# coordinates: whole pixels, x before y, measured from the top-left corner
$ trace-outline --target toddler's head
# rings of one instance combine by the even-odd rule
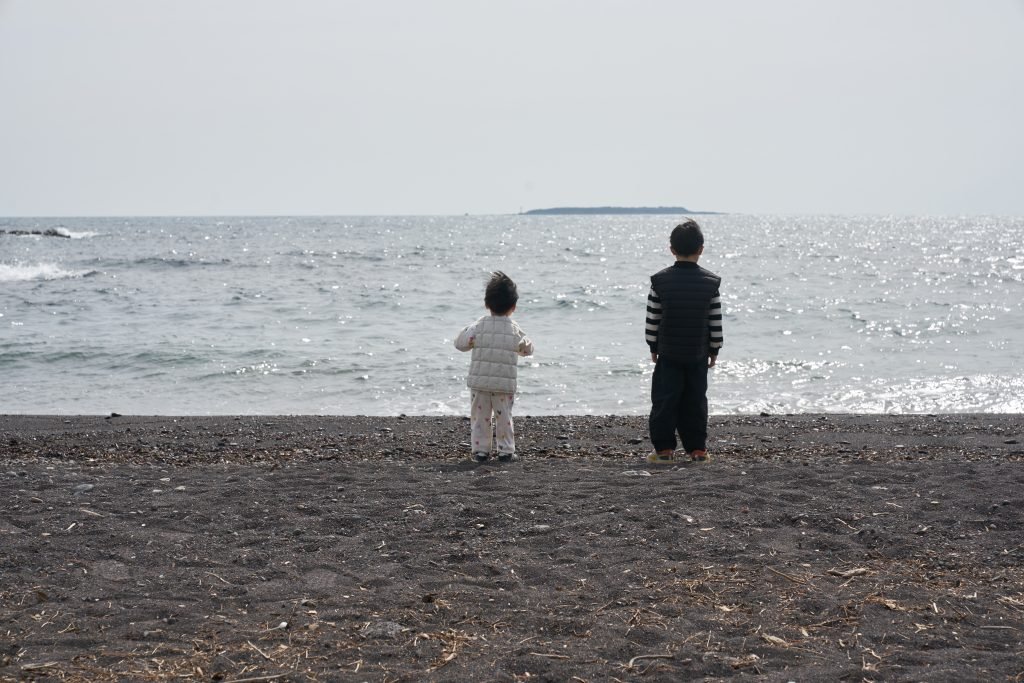
[[[508,315],[515,310],[518,299],[517,287],[511,278],[500,271],[493,272],[485,290],[485,305],[493,315],[501,316]]]

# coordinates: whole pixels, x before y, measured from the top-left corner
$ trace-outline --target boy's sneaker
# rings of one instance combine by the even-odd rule
[[[690,453],[690,457],[692,462],[701,463],[705,463],[710,461],[710,457],[706,450],[695,450]]]
[[[676,461],[674,450],[668,449],[663,449],[647,455],[647,462],[653,464],[674,464]]]
[[[473,456],[475,461],[479,463],[483,463],[488,461],[489,457],[489,453],[485,452],[477,452],[473,454]]]
[[[501,462],[513,462],[519,460],[519,456],[514,453],[499,453],[497,459]]]

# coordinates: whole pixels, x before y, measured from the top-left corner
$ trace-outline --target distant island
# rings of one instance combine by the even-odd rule
[[[719,212],[692,211],[684,207],[627,207],[605,206],[603,207],[559,207],[539,209],[533,209],[522,213],[519,215],[615,215],[638,214],[661,215],[670,214],[713,215]]]
[[[8,230],[0,229],[0,235],[25,236],[46,236],[66,238],[71,238],[71,234],[64,228],[52,228],[43,230]]]

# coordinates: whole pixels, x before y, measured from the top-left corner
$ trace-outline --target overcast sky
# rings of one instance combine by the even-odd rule
[[[1024,214],[1024,0],[575,0],[0,0],[0,215],[486,214],[565,205],[683,205],[692,209],[758,213]]]

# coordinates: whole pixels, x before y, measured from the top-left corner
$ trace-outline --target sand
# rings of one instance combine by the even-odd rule
[[[520,463],[477,465],[468,461],[468,421],[461,418],[389,417],[157,417],[1,416],[0,432],[0,680],[439,681],[944,680],[1024,680],[1024,432],[1021,415],[876,416],[806,415],[713,418],[710,465],[648,466],[645,419],[632,417],[518,417]]]

